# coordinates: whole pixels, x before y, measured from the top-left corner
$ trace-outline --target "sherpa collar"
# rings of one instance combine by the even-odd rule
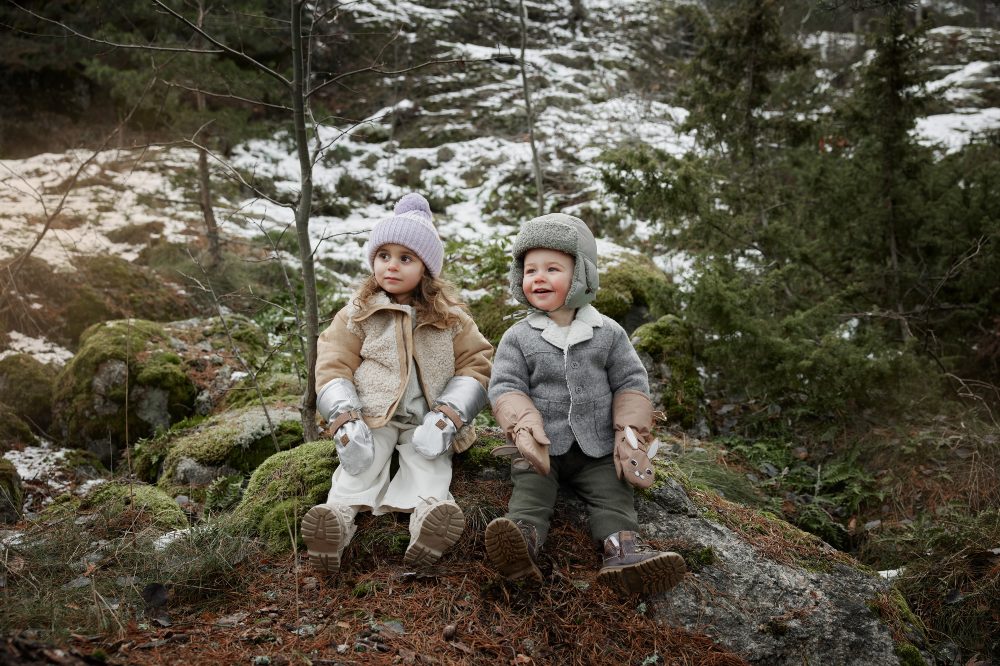
[[[541,337],[551,344],[564,351],[568,350],[571,346],[590,340],[593,336],[593,329],[603,327],[603,321],[599,312],[591,305],[587,305],[578,309],[572,322],[568,327],[561,327],[544,313],[540,311],[533,312],[525,319],[531,327],[542,331]]]

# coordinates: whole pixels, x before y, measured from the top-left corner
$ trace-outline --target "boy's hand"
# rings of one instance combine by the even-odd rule
[[[615,395],[612,408],[615,433],[614,462],[618,477],[639,488],[648,488],[655,480],[655,470],[648,455],[653,413],[652,405],[648,396],[640,391],[626,390]]]
[[[650,461],[645,444],[641,443],[628,425],[623,431],[616,430],[615,436],[614,461],[618,478],[622,479],[639,488],[648,488],[655,480],[655,471]]]
[[[547,475],[550,470],[549,449],[550,441],[545,432],[541,415],[528,396],[519,392],[511,392],[503,395],[494,402],[493,409],[494,415],[498,423],[504,430],[508,440],[513,442],[521,458],[529,464],[538,474]]]

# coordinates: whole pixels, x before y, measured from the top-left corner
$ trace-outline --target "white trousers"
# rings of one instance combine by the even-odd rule
[[[440,501],[454,499],[449,491],[452,475],[452,450],[432,459],[427,459],[415,451],[412,442],[413,431],[418,426],[393,420],[383,427],[372,430],[374,442],[374,458],[370,468],[357,475],[351,475],[339,466],[334,472],[327,503],[351,506],[356,510],[370,510],[375,516],[391,512],[411,512],[421,501],[432,498]],[[399,468],[390,480],[390,468],[393,451],[398,451]]]

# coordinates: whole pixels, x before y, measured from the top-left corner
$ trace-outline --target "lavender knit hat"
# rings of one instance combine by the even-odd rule
[[[432,214],[427,200],[418,193],[407,193],[396,203],[392,216],[381,220],[375,225],[368,240],[367,253],[369,266],[373,268],[376,251],[385,244],[397,244],[407,247],[419,257],[432,277],[439,276],[443,265],[444,247],[432,222]]]

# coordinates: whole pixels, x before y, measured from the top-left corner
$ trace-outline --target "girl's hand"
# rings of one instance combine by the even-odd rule
[[[456,426],[446,415],[439,411],[433,410],[425,415],[423,423],[413,431],[413,445],[415,450],[423,456],[430,459],[438,457],[449,450],[457,430]]]
[[[361,419],[345,422],[335,433],[334,437],[340,465],[350,474],[356,476],[369,469],[373,461],[374,455],[374,443],[371,431],[367,424]]]

